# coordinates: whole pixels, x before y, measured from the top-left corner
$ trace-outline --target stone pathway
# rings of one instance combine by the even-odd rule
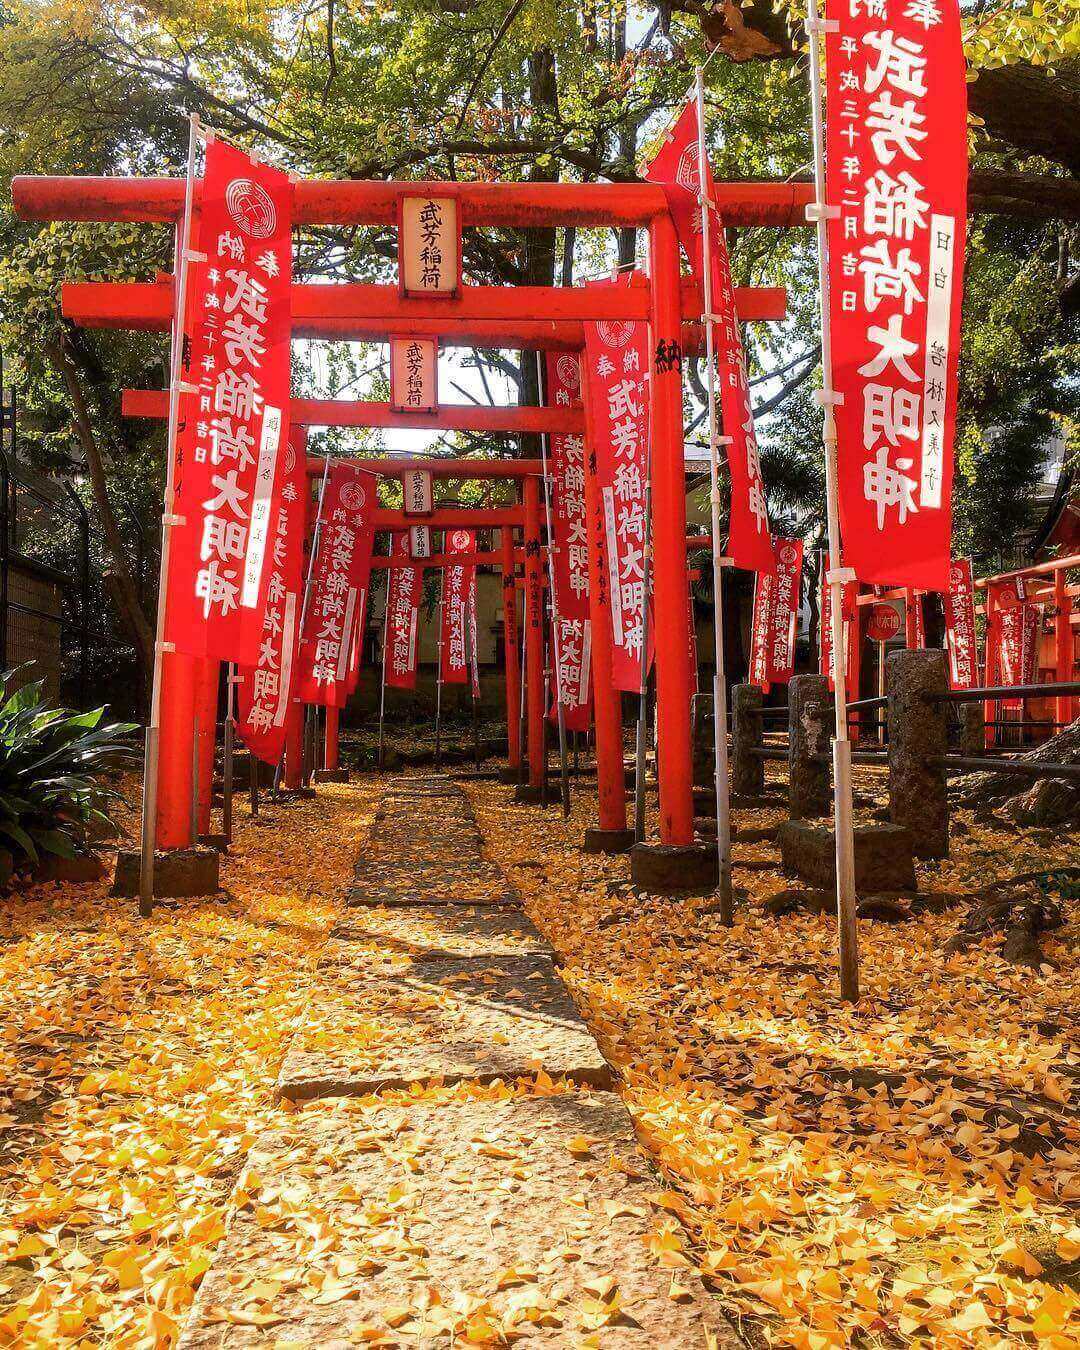
[[[281,1096],[304,1104],[284,1127],[258,1138],[234,1200],[232,1220],[196,1299],[181,1345],[187,1347],[509,1344],[517,1340],[563,1346],[686,1348],[742,1344],[691,1270],[664,1257],[662,1234],[667,1217],[653,1202],[660,1183],[636,1144],[631,1119],[611,1088],[613,1075],[560,979],[554,953],[527,917],[502,873],[483,857],[477,822],[461,789],[444,777],[398,779],[387,791],[345,910],[322,955],[320,983],[280,1072]],[[373,1103],[348,1100],[383,1088],[419,1088],[434,1082],[467,1084],[478,1099]],[[533,1077],[542,1069],[548,1090],[490,1100],[480,1085]]]

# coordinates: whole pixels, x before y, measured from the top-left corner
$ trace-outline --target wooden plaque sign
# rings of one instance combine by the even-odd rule
[[[394,412],[432,413],[438,409],[437,363],[438,345],[436,340],[428,338],[390,338],[390,402]]]
[[[430,529],[426,526],[414,526],[409,529],[410,543],[410,555],[414,558],[426,558],[431,556],[431,538]]]
[[[461,264],[461,242],[457,200],[453,197],[435,197],[424,195],[404,195],[400,200],[399,236],[398,240],[400,285],[404,296],[455,296],[459,288]]]
[[[431,473],[426,470],[408,470],[402,475],[403,497],[403,508],[405,516],[427,516],[433,513],[433,490]]]

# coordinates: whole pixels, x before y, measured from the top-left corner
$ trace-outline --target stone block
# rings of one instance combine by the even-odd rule
[[[732,729],[731,784],[733,791],[745,796],[761,795],[764,787],[764,760],[754,751],[763,747],[762,691],[754,685],[740,684],[732,689]]]
[[[370,966],[371,957],[394,961],[476,957],[499,957],[529,955],[554,959],[556,954],[522,910],[506,906],[416,906],[408,908],[379,906],[356,909],[334,928],[324,962]]]
[[[890,824],[856,826],[854,830],[855,882],[858,893],[873,893],[914,888],[916,884],[910,832],[902,827]],[[778,837],[784,871],[790,875],[796,875],[813,887],[828,889],[835,887],[835,838],[831,827],[798,821],[786,821],[779,826]]]
[[[947,856],[949,815],[945,770],[930,763],[933,758],[947,754],[946,703],[934,697],[949,692],[944,653],[939,651],[910,650],[893,653],[887,660],[888,690],[888,756],[889,806],[892,823],[908,829],[916,856],[929,859]]]
[[[831,809],[830,740],[833,722],[833,710],[826,677],[815,674],[802,674],[792,678],[789,683],[789,761],[788,805],[790,819],[814,818],[828,815]]]
[[[340,981],[330,978],[311,1005],[286,1057],[277,1085],[282,1096],[295,1100],[324,1096],[360,1095],[428,1080],[488,1082],[531,1075],[542,1067],[549,1075],[604,1088],[612,1082],[611,1071],[549,959],[537,956],[418,960],[401,971],[364,977],[350,970]]]
[[[247,1162],[256,1178],[250,1203],[236,1210],[197,1295],[179,1350],[237,1350],[274,1345],[333,1350],[367,1342],[430,1348],[473,1341],[561,1348],[595,1343],[609,1350],[731,1350],[743,1344],[691,1266],[665,1267],[651,1242],[660,1217],[653,1204],[660,1181],[640,1153],[627,1111],[612,1093],[573,1093],[523,1100],[372,1107],[359,1116],[345,1105],[308,1107],[258,1139]],[[453,1296],[470,1305],[486,1304],[491,1334],[454,1325]],[[319,1215],[320,1233],[347,1235],[347,1246],[306,1261],[313,1243],[310,1215]],[[334,1296],[341,1283],[323,1279],[346,1249],[353,1272],[345,1276],[346,1296]],[[620,1304],[598,1331],[587,1313],[617,1295]],[[429,1287],[443,1296],[424,1313],[417,1299]],[[530,1303],[548,1312],[532,1321],[521,1311]],[[684,1292],[672,1297],[673,1273]]]
[[[327,783],[348,783],[350,778],[350,771],[346,768],[319,768],[314,771],[313,779],[316,784]]]
[[[155,896],[176,898],[215,895],[220,890],[219,871],[220,854],[212,848],[197,846],[184,849],[159,851],[155,855],[153,892]],[[112,894],[125,897],[133,897],[139,895],[141,855],[138,850],[120,850],[117,855]]]
[[[600,854],[613,855],[629,852],[635,841],[635,832],[631,829],[604,829],[596,827],[586,828],[584,835],[583,850],[586,854]]]
[[[659,895],[693,894],[702,895],[714,891],[719,881],[719,867],[717,850],[714,846],[705,844],[671,845],[639,843],[631,848],[631,878],[634,885],[647,892]]]

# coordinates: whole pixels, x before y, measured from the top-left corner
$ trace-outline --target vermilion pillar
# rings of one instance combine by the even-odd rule
[[[328,770],[335,770],[339,768],[339,728],[340,710],[332,706],[327,706],[325,714],[324,761],[323,767]]]
[[[525,603],[527,694],[527,737],[530,785],[535,788],[542,787],[545,755],[543,642],[543,585],[540,542],[539,479],[534,476],[524,479],[525,537]]]
[[[1074,678],[1073,667],[1074,662],[1073,651],[1074,642],[1071,623],[1072,601],[1067,591],[1065,568],[1059,568],[1054,573],[1054,629],[1055,679],[1060,682],[1070,681]],[[1055,718],[1060,724],[1072,721],[1074,699],[1068,696],[1055,699]]]
[[[194,726],[198,661],[193,657],[166,651],[162,657],[159,756],[159,775],[156,816],[156,850],[182,849],[193,845],[192,819]]]
[[[585,507],[587,535],[591,651],[598,794],[598,823],[601,831],[626,831],[626,797],[621,724],[621,698],[612,681],[613,636],[602,500],[596,477],[596,457],[586,430]],[[586,406],[590,397],[590,381],[586,378],[582,383]],[[586,427],[592,423],[587,416]]]
[[[652,482],[653,568],[656,632],[656,667],[660,833],[663,844],[690,845],[693,840],[692,751],[690,715],[690,643],[687,596],[686,517],[680,334],[680,286],[678,245],[671,217],[666,213],[655,216],[650,223],[650,276],[652,292]]]
[[[521,757],[520,732],[520,680],[516,594],[514,569],[513,530],[504,526],[501,531],[505,684],[506,710],[509,764],[512,769],[519,768]]]
[[[198,789],[198,830],[200,835],[210,833],[213,777],[220,670],[220,662],[210,657],[197,661],[196,715],[198,719],[199,746],[198,751],[199,780]]]

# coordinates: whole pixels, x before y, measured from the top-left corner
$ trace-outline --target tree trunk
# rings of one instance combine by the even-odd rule
[[[131,572],[121,534],[110,501],[101,457],[91,424],[82,382],[64,340],[60,338],[48,340],[45,348],[49,361],[63,378],[72,404],[77,435],[86,460],[95,504],[109,561],[105,582],[116,601],[122,619],[132,638],[145,680],[149,680],[152,672],[154,639],[151,628],[140,604],[137,586]]]

